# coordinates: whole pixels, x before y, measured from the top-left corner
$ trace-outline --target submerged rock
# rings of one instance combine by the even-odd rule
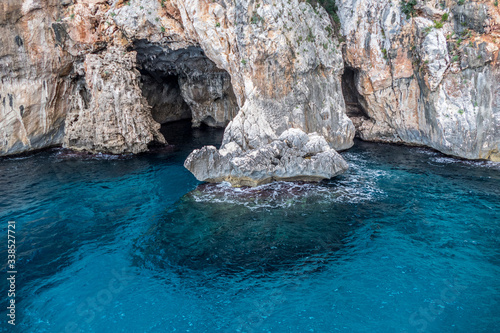
[[[299,270],[304,273],[321,269],[324,263],[335,256],[349,240],[345,237],[360,225],[350,216],[342,213],[350,203],[337,203],[333,198],[335,188],[317,184],[274,183],[255,188],[232,188],[217,184],[204,185],[185,195],[158,217],[158,221],[151,226],[134,244],[134,261],[140,266],[168,276],[172,273],[181,274],[183,283],[189,283],[188,279],[196,274],[223,276],[231,278],[238,278],[242,276],[266,274],[291,270]],[[332,215],[339,217],[320,222],[319,217]]]
[[[183,165],[194,174],[199,181],[215,182],[228,181],[234,186],[255,186],[277,180],[292,180],[315,181],[331,178],[344,172],[349,168],[346,161],[326,142],[325,138],[315,133],[306,134],[302,130],[293,128],[282,133],[279,138],[257,149],[243,150],[240,146],[233,142],[224,145],[222,149],[218,150],[213,146],[206,146],[191,153]]]

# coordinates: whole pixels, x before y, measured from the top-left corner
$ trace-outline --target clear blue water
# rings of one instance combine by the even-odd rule
[[[58,148],[29,156],[0,159],[0,213],[3,235],[8,219],[17,221],[18,267],[16,328],[6,324],[6,312],[2,310],[0,332],[415,332],[499,332],[500,316],[500,166],[493,163],[460,161],[426,149],[358,142],[352,150],[342,153],[352,168],[343,176],[318,184],[277,183],[253,189],[232,189],[225,185],[201,185],[181,164],[193,147],[220,142],[220,131],[191,131],[183,126],[177,133],[171,127],[167,132],[176,146],[174,150],[122,159],[70,157]],[[2,306],[5,310],[7,289],[5,282],[0,289]],[[0,250],[0,257],[6,258],[6,243]]]

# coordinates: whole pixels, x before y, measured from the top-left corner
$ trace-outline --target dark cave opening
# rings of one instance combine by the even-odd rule
[[[212,145],[219,148],[223,140],[224,128],[218,127],[211,127],[205,124],[202,124],[198,127],[193,127],[190,120],[181,120],[177,121],[162,124],[160,131],[162,133],[169,145],[173,147],[175,151],[181,150],[189,153],[195,149],[199,149],[207,145]],[[187,157],[187,153],[184,157]]]
[[[179,49],[172,49],[168,46],[160,45],[144,40],[136,40],[132,49],[137,52],[137,67],[141,75],[142,93],[152,108],[151,112],[154,120],[162,124],[176,123],[185,126],[185,122],[180,121],[190,120],[193,127],[205,126],[220,128],[225,128],[239,110],[236,98],[232,87],[230,75],[224,70],[217,67],[204,53],[200,47],[195,46]]]
[[[152,109],[151,110],[153,118],[157,123],[164,124],[181,120],[192,119],[192,115],[190,107],[183,99],[178,81],[178,76],[174,75],[163,75],[160,73],[150,72],[146,70],[141,71],[142,92]]]
[[[358,79],[358,71],[351,67],[346,66],[344,69],[344,73],[342,76],[342,91],[344,99],[346,106],[346,113],[349,118],[360,117],[369,119],[369,117],[365,110],[363,106],[363,97],[358,91],[356,87],[356,83]]]

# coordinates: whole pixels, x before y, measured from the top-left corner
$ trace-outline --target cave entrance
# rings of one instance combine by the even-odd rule
[[[141,74],[142,92],[151,107],[154,120],[162,124],[162,133],[167,129],[173,132],[177,122],[181,129],[185,128],[187,120],[195,128],[204,127],[225,128],[239,110],[236,97],[232,87],[230,75],[224,70],[219,68],[208,58],[200,47],[192,46],[186,48],[174,50],[145,40],[134,41],[133,50],[137,51],[137,68]]]
[[[212,127],[203,123],[198,127],[193,127],[192,125],[191,118],[186,120],[181,120],[162,124],[160,131],[163,135],[168,143],[175,151],[184,151],[184,158],[195,149],[201,149],[203,146],[212,145],[219,149],[222,142],[224,133],[224,128],[220,127]]]
[[[159,73],[151,72],[144,70],[141,73],[142,93],[152,108],[151,110],[153,118],[155,121],[161,124],[182,120],[192,119],[192,113],[190,107],[183,99],[178,81],[178,76],[174,75],[162,75]]]
[[[344,73],[342,77],[342,90],[346,107],[346,113],[349,118],[356,118],[360,117],[370,119],[364,108],[363,105],[364,98],[358,91],[356,87],[356,83],[358,79],[358,74],[356,70],[350,67],[344,67]]]

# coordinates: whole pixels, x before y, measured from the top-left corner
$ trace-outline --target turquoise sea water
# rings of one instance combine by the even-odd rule
[[[129,158],[72,156],[60,149],[0,160],[0,218],[4,244],[0,246],[1,268],[6,272],[7,220],[16,220],[17,261],[16,326],[7,325],[7,282],[0,288],[2,307],[0,332],[442,332],[499,332],[500,315],[500,166],[495,163],[460,161],[426,149],[358,142],[351,150],[342,153],[352,168],[343,176],[319,184],[277,183],[252,189],[233,189],[226,185],[202,185],[181,165],[191,149],[220,141],[222,132],[216,130],[192,131],[184,127],[176,132],[173,127],[164,129],[176,148]]]

